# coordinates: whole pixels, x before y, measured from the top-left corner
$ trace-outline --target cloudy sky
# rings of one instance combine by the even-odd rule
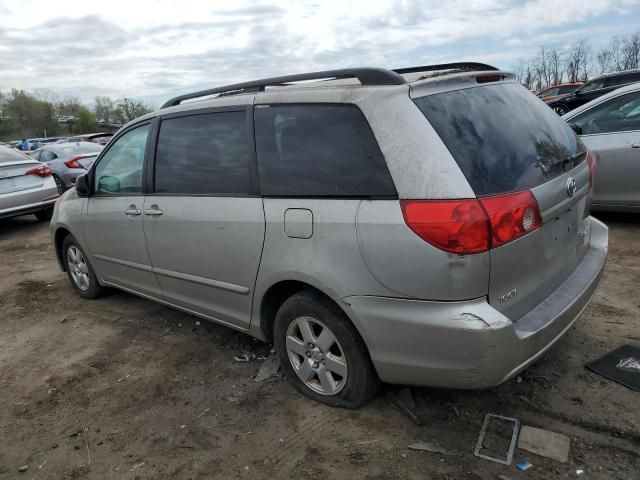
[[[369,66],[396,67],[465,60],[485,61],[507,69],[519,58],[532,56],[541,44],[568,44],[580,38],[589,38],[595,47],[603,45],[612,35],[626,35],[640,28],[640,0],[411,0],[395,1],[369,0],[272,0],[268,1],[170,0],[0,0],[0,89],[21,88],[29,90],[48,89],[61,96],[75,96],[90,102],[95,95],[130,96],[147,100],[156,105],[169,96],[192,90],[267,76],[349,66]]]

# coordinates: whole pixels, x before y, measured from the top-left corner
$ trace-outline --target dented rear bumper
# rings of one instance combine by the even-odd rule
[[[381,380],[390,383],[452,388],[477,389],[495,386],[511,378],[542,356],[573,324],[587,306],[597,287],[607,258],[608,228],[600,222],[591,218],[591,231],[587,253],[572,274],[553,292],[539,304],[517,320],[513,322],[491,306],[485,298],[456,302],[434,302],[405,299],[359,296],[347,297],[340,301],[364,339]]]

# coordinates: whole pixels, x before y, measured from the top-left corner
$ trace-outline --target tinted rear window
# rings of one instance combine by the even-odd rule
[[[160,193],[203,194],[250,194],[252,187],[250,163],[251,159],[247,131],[246,112],[224,112],[184,116],[162,120],[157,144],[155,170],[155,192]]]
[[[259,107],[255,109],[256,146],[259,168],[259,177],[263,194],[289,196],[395,196],[396,192],[384,159],[372,131],[358,108],[352,105],[327,105],[318,104]]]
[[[523,87],[513,83],[507,83],[453,91],[417,98],[415,102],[434,128],[450,151],[477,195],[491,195],[532,188],[555,178],[584,160],[584,148],[578,138],[566,123],[545,104]]]

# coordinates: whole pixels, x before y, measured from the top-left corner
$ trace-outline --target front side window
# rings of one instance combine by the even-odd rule
[[[582,113],[569,121],[580,127],[583,135],[607,133],[640,130],[640,91],[619,96],[608,100]]]
[[[147,139],[151,125],[147,124],[129,131],[118,138],[111,146],[96,166],[95,173],[95,192],[107,194],[122,193],[140,193],[142,189],[142,177]]]
[[[284,196],[395,196],[396,192],[384,159],[372,131],[358,108],[352,105],[314,105],[285,105],[256,107],[255,112],[256,147],[262,193],[266,195]]]
[[[184,116],[162,120],[157,146],[155,168],[155,193],[215,195],[251,193],[251,158],[247,130],[246,113],[242,111],[234,111]]]

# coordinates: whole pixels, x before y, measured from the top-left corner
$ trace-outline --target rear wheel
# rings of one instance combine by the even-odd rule
[[[95,274],[91,265],[87,260],[87,256],[79,245],[77,241],[72,235],[68,235],[64,240],[62,249],[63,255],[63,260],[66,267],[67,273],[73,287],[80,296],[89,299],[94,299],[99,297],[105,289],[99,285]]]
[[[319,293],[312,290],[305,290],[291,297],[283,303],[277,313],[274,328],[274,342],[280,357],[281,366],[288,379],[298,391],[315,400],[329,405],[347,408],[359,408],[374,397],[379,387],[379,381],[370,359],[367,349],[355,328],[341,310],[331,301]]]
[[[63,194],[66,190],[66,186],[65,184],[60,177],[54,174],[53,177],[56,183],[57,188],[58,192],[59,195]]]
[[[552,107],[555,112],[559,115],[563,115],[567,113],[568,113],[569,109],[565,104],[557,104]]]
[[[40,221],[50,221],[52,217],[53,213],[53,207],[49,207],[47,208],[42,210],[35,213],[36,218]]]

